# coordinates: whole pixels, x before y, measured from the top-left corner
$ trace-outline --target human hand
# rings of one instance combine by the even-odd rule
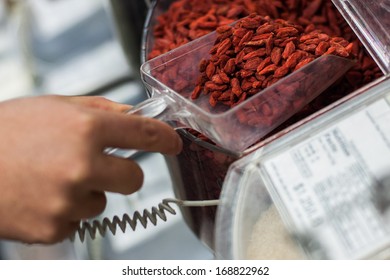
[[[54,243],[65,239],[75,231],[80,221],[97,215],[104,210],[106,203],[105,192],[114,192],[124,194],[130,194],[138,190],[143,182],[143,172],[134,161],[118,158],[104,154],[104,149],[108,147],[142,150],[167,154],[178,154],[182,146],[180,138],[170,126],[157,120],[122,113],[130,106],[115,103],[99,97],[77,97],[41,96],[16,99],[0,103],[0,238],[22,241],[28,243]]]

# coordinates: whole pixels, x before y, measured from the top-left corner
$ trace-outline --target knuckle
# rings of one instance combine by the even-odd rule
[[[76,158],[66,169],[65,173],[66,179],[66,183],[71,186],[86,182],[87,181],[93,176],[93,162],[86,157],[84,158]]]
[[[63,197],[60,197],[56,199],[51,199],[47,206],[48,215],[49,215],[51,219],[55,220],[63,218],[68,216],[72,208],[70,201]]]
[[[56,243],[64,239],[65,237],[63,232],[61,229],[61,227],[58,222],[52,221],[51,221],[42,226],[42,227],[39,233],[39,239],[41,243],[52,244]]]
[[[77,134],[83,139],[91,139],[94,135],[98,129],[98,123],[96,118],[94,115],[87,112],[81,112],[76,119],[75,128]]]
[[[141,130],[142,128],[143,141],[145,146],[152,146],[152,147],[156,146],[159,142],[161,138],[161,136],[159,132],[158,126],[155,121],[152,120],[144,117],[143,121]]]

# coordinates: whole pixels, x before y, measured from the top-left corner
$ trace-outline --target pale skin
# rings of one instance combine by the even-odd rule
[[[124,114],[129,109],[128,105],[115,103],[100,97],[79,97],[42,96],[16,99],[0,102],[0,238],[30,243],[50,244],[62,241],[74,233],[80,221],[100,214],[106,208],[106,192],[112,192],[127,195],[137,191],[143,184],[143,173],[136,162],[107,155],[102,152],[107,147],[113,147],[142,150],[172,155],[179,153],[182,147],[181,139],[170,126],[157,120]]]

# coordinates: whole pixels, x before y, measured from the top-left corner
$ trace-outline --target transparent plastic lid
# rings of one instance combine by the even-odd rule
[[[221,259],[379,259],[389,258],[390,240],[390,224],[379,206],[376,186],[390,173],[390,75],[360,90],[361,94],[326,115],[311,122],[257,150],[232,164],[224,182],[217,214],[215,240],[217,257]]]
[[[223,34],[219,34],[215,31],[146,62],[141,67],[141,77],[151,96],[147,102],[155,107],[161,108],[158,118],[171,123],[174,127],[185,127],[194,129],[206,136],[220,146],[233,152],[240,153],[283,123],[309,103],[346,73],[355,63],[353,59],[332,55],[323,55],[315,59],[301,68],[288,74],[270,86],[263,89],[261,83],[257,82],[257,87],[252,81],[248,84],[255,91],[250,94],[243,91],[243,84],[249,77],[239,79],[235,78],[238,73],[225,74],[226,79],[222,80],[219,75],[217,68],[211,60],[221,55],[233,64],[233,72],[237,71],[236,62],[237,54],[236,50],[245,46],[235,47],[229,38],[224,39],[229,51],[235,53],[231,57],[223,53],[228,51],[221,48],[219,54],[212,54],[215,44]],[[217,102],[215,98],[227,101],[243,98],[233,106]],[[206,61],[205,70],[210,69],[208,76],[199,70],[201,61]],[[198,81],[203,81],[205,77],[221,79],[216,82],[206,79],[205,86],[201,87]],[[258,61],[262,61],[266,57],[272,59],[265,52]],[[267,20],[262,17],[256,17],[259,24]],[[238,89],[234,94],[232,87],[235,81]],[[255,47],[251,54],[257,55],[255,50],[266,50]],[[253,76],[256,71],[249,70],[249,76]],[[235,27],[240,25],[241,20],[232,25]],[[254,43],[265,44],[263,39]],[[262,63],[255,61],[258,65]],[[158,102],[157,107],[154,101]]]
[[[386,74],[390,73],[390,0],[332,0],[356,34],[375,60],[383,72]]]

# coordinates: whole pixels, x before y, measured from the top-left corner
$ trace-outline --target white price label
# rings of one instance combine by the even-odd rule
[[[372,201],[373,195],[373,180],[381,178],[382,175],[390,172],[390,103],[385,99],[376,102],[289,149],[264,161],[264,167],[273,185],[273,192],[277,193],[283,208],[290,214],[293,224],[299,232],[309,232],[313,233],[330,258],[339,259],[363,258],[390,242],[390,228],[383,223],[383,219]]]

